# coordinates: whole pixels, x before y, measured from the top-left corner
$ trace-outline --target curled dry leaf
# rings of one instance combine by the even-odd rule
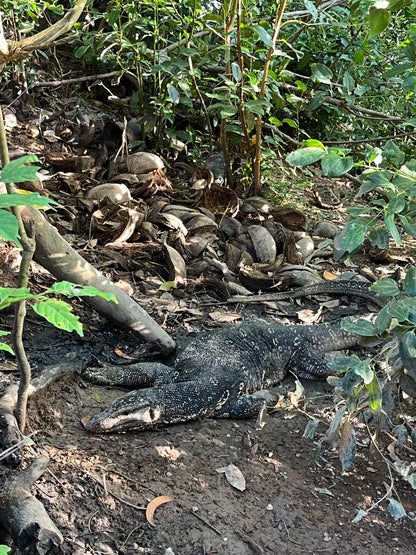
[[[213,184],[210,188],[206,190],[204,197],[204,206],[214,214],[220,214],[235,217],[239,210],[239,200],[236,194],[232,189]]]
[[[276,245],[275,241],[270,233],[263,227],[259,225],[253,225],[249,226],[247,230],[253,244],[256,255],[258,261],[264,263],[273,263],[276,258]]]
[[[240,469],[236,466],[230,463],[228,466],[216,469],[217,473],[224,473],[227,480],[231,486],[240,491],[244,491],[246,488],[246,481]]]
[[[170,281],[174,281],[178,284],[186,284],[187,276],[187,271],[185,262],[181,255],[173,248],[166,244],[163,246],[169,269],[169,277]]]
[[[127,168],[128,172],[138,175],[147,173],[155,171],[159,169],[163,170],[165,167],[163,160],[158,156],[154,154],[150,153],[142,152],[138,152],[128,156],[126,160]]]
[[[97,200],[98,202],[102,202],[107,200],[112,203],[116,203],[121,204],[130,200],[131,200],[131,196],[130,192],[128,188],[125,184],[117,183],[106,183],[94,187],[87,192],[86,198],[92,200]]]
[[[219,323],[232,323],[242,318],[241,314],[233,313],[220,312],[216,311],[217,312],[213,312],[209,313],[210,318]]]
[[[146,518],[150,525],[155,526],[154,520],[153,517],[156,510],[160,505],[173,501],[173,498],[172,498],[168,496],[159,496],[155,498],[150,502],[149,503],[146,508]]]

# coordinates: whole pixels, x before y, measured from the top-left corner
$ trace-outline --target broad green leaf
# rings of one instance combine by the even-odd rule
[[[416,238],[416,225],[411,222],[411,218],[399,214],[399,218],[402,224],[404,230],[406,234],[414,238]]]
[[[394,214],[388,213],[390,212],[385,212],[384,217],[384,222],[393,239],[396,243],[397,245],[401,245],[402,244],[402,240],[399,232],[394,222]]]
[[[258,35],[260,39],[263,43],[265,46],[273,48],[273,44],[272,39],[268,32],[264,28],[259,25],[255,25],[254,24],[253,29]]]
[[[338,237],[340,240],[340,249],[346,252],[351,253],[357,249],[363,243],[367,230],[367,226],[359,223],[351,219],[344,228],[338,235],[335,240],[335,246],[338,247],[337,243]]]
[[[412,266],[407,272],[403,283],[403,287],[406,294],[412,297],[416,296],[416,267]]]
[[[354,79],[348,71],[346,71],[343,76],[343,84],[346,89],[348,93],[351,93],[353,90],[355,86],[355,82]]]
[[[12,299],[14,301],[15,299],[20,300],[25,299],[30,297],[33,298],[30,294],[29,288],[16,288],[0,287],[0,305],[6,300]]]
[[[355,216],[357,216],[368,213],[369,212],[374,208],[370,206],[366,206],[368,207],[353,207],[347,208],[347,214],[348,214],[354,217]]]
[[[226,119],[227,117],[231,117],[235,115],[237,111],[237,109],[235,106],[229,105],[228,106],[224,106],[220,111],[220,114],[222,119]]]
[[[286,161],[290,164],[294,166],[300,167],[315,163],[325,156],[327,153],[326,149],[319,148],[313,147],[309,147],[300,149],[291,153],[286,157]]]
[[[338,372],[348,370],[346,369],[352,368],[350,367],[356,363],[356,360],[351,357],[340,357],[336,356],[328,359],[327,363],[329,367],[332,371],[333,370]]]
[[[387,142],[382,150],[383,156],[383,160],[389,163],[393,164],[397,167],[400,167],[404,163],[405,159],[405,153],[391,140],[387,141]]]
[[[328,155],[321,159],[322,170],[325,176],[330,177],[338,177],[345,174],[351,169],[354,164],[353,157],[344,157],[340,156],[334,152],[330,152]]]
[[[339,457],[341,462],[342,468],[342,473],[348,470],[354,461],[356,454],[357,448],[355,431],[353,427],[349,421],[344,421],[340,427],[340,431],[339,444],[340,448]]]
[[[304,140],[302,144],[302,148],[309,147],[317,147],[324,150],[325,148],[325,147],[321,141],[314,139],[306,139],[308,140]]]
[[[7,555],[11,552],[11,548],[5,545],[0,545],[0,555]]]
[[[400,195],[395,197],[388,203],[387,207],[387,211],[392,214],[398,214],[403,211],[406,205],[406,203],[405,199],[403,195]]]
[[[79,322],[79,318],[72,313],[72,307],[66,302],[54,299],[48,299],[50,300],[40,302],[33,305],[34,311],[56,327],[70,332],[75,331],[81,336],[83,336],[82,324]]]
[[[294,128],[298,128],[298,124],[292,119],[288,118],[284,118],[283,121],[285,123],[291,127]]]
[[[113,293],[107,292],[103,292],[92,286],[85,286],[74,284],[70,282],[64,281],[54,283],[50,289],[50,291],[68,296],[69,298],[78,297],[93,297],[97,296],[116,303],[118,302],[116,298]]]
[[[376,374],[373,372],[373,378],[370,382],[365,385],[369,396],[369,404],[373,414],[377,414],[382,408],[382,391]]]
[[[390,278],[382,278],[375,283],[371,285],[371,290],[382,296],[388,297],[392,297],[398,295],[400,291],[398,287],[397,283],[394,279]]]
[[[371,6],[369,10],[368,19],[369,17],[369,37],[371,38],[376,36],[382,33],[388,25],[390,20],[390,15],[388,9],[382,9]]]
[[[373,323],[367,320],[360,318],[359,320],[353,321],[346,319],[342,321],[342,328],[346,331],[357,334],[361,336],[368,337],[373,337],[377,335],[377,330]]]
[[[12,213],[0,209],[0,237],[15,244],[20,248],[23,248],[19,240],[19,230],[18,223],[15,217]]]
[[[372,245],[376,246],[381,249],[387,249],[389,245],[389,235],[385,228],[381,226],[376,226],[378,227],[373,227],[370,231],[368,235],[369,240]]]
[[[0,350],[6,351],[13,355],[14,355],[14,352],[12,348],[8,345],[2,342],[0,342]]]
[[[341,391],[350,397],[355,397],[355,387],[361,383],[361,377],[355,373],[355,368],[360,361],[358,359],[354,364],[351,369],[347,371],[343,378],[342,383],[342,387],[340,387]]]
[[[39,196],[39,193],[14,193],[12,194],[0,194],[0,208],[6,208],[16,206],[28,206],[45,207],[49,207],[53,205],[58,205],[58,203],[53,200],[46,197]],[[1,219],[0,222],[1,225]]]
[[[388,512],[396,519],[399,519],[403,517],[407,514],[403,506],[400,502],[392,498],[389,500],[389,504],[387,508]]]
[[[394,65],[383,73],[383,78],[386,79],[390,79],[393,77],[395,77],[404,73],[407,73],[410,68],[411,70],[412,64],[408,63]]]
[[[298,80],[294,82],[296,83],[295,84],[299,90],[305,91],[307,90],[307,86],[302,82]]]
[[[333,76],[333,73],[331,69],[325,65],[321,63],[317,63],[315,64],[311,64],[311,68],[312,72],[311,79],[314,81],[330,84]]]
[[[180,99],[180,94],[178,90],[173,85],[169,84],[167,86],[167,90],[169,97],[172,101],[174,104],[178,104]]]
[[[362,377],[363,380],[366,385],[372,382],[374,376],[374,372],[371,370],[370,365],[370,359],[366,359],[364,360],[360,360],[356,365],[354,368],[355,373],[359,376]]]
[[[383,333],[387,330],[389,329],[389,324],[391,320],[391,317],[389,316],[387,306],[384,306],[378,313],[374,323],[378,334],[382,334]]]
[[[0,181],[6,183],[15,183],[33,180],[37,179],[36,173],[39,167],[35,166],[26,166],[26,164],[39,161],[36,156],[29,155],[19,158],[8,163],[0,173]]]
[[[240,82],[242,77],[242,73],[239,64],[235,62],[234,61],[231,65],[231,68],[234,79],[236,82]]]
[[[316,21],[318,17],[318,12],[316,7],[314,3],[310,0],[304,0],[304,4],[306,8],[310,13],[312,17],[313,21]]]
[[[409,318],[409,310],[405,302],[399,300],[390,303],[387,308],[387,311],[390,317],[395,318],[400,322],[406,322]]]
[[[354,52],[354,59],[357,64],[357,65],[361,65],[363,63],[365,56],[364,51],[360,50],[358,50]]]
[[[10,332],[6,331],[0,330],[0,336],[3,336],[10,335]]]

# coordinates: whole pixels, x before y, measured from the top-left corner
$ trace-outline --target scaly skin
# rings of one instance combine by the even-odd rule
[[[325,361],[324,352],[347,348],[357,344],[357,336],[343,331],[337,324],[324,324],[309,326],[285,326],[254,320],[199,335],[190,341],[186,348],[178,355],[173,369],[158,363],[140,363],[125,367],[90,368],[84,375],[87,379],[100,383],[146,387],[126,394],[112,403],[108,409],[90,419],[86,426],[89,431],[96,433],[123,431],[132,428],[143,430],[157,426],[191,420],[200,417],[219,417],[242,418],[256,415],[271,400],[267,389],[281,381],[290,370],[302,377],[323,379],[331,373]]]

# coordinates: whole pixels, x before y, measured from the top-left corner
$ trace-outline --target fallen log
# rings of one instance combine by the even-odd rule
[[[62,534],[50,518],[41,502],[32,495],[30,490],[34,483],[46,470],[48,463],[48,457],[41,456],[32,463],[29,467],[10,477],[2,484],[0,495],[0,522],[16,542],[17,546],[23,551],[29,548],[32,552],[34,548],[38,554],[43,555],[56,550],[63,542]]]
[[[117,299],[118,305],[98,297],[84,297],[83,301],[121,328],[131,332],[137,337],[147,342],[153,342],[164,353],[171,353],[175,347],[175,343],[166,331],[161,328],[147,312],[124,292],[116,286],[74,250],[37,209],[29,206],[21,208],[22,219],[26,228],[34,221],[36,248],[33,259],[46,269],[59,280],[65,280],[80,285],[92,285],[101,291],[113,293]]]

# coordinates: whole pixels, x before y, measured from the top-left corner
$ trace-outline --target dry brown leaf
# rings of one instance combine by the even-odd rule
[[[241,314],[220,312],[216,311],[217,312],[213,312],[209,313],[210,318],[214,320],[215,322],[220,323],[231,323],[239,319],[241,319]]]
[[[173,498],[172,498],[168,496],[159,496],[155,498],[150,502],[149,503],[146,508],[146,518],[150,525],[155,526],[154,520],[153,517],[156,510],[159,506],[165,503],[173,501]]]
[[[119,347],[116,347],[114,350],[115,354],[120,357],[126,359],[131,360],[135,360],[135,358],[123,353]]]
[[[326,270],[323,273],[323,278],[326,280],[335,280],[338,276],[335,274]]]
[[[240,491],[244,491],[246,488],[246,481],[240,469],[236,465],[230,464],[226,467],[222,467],[215,470],[219,473],[224,473],[226,478],[230,485]]]

